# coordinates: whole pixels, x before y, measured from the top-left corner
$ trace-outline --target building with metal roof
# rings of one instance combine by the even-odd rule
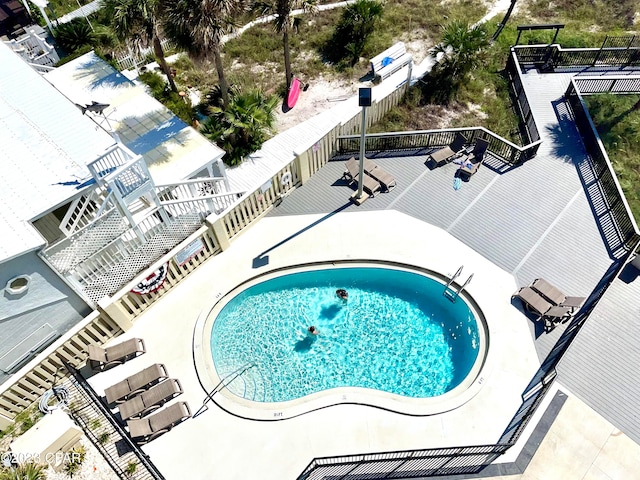
[[[224,152],[182,121],[138,86],[91,52],[57,70],[51,70],[46,77],[37,72],[7,45],[0,41],[0,61],[3,67],[0,77],[0,139],[2,158],[0,228],[5,234],[0,242],[0,284],[5,290],[0,299],[0,383],[37,353],[89,313],[99,300],[128,282],[158,256],[174,246],[199,227],[208,213],[224,208],[224,195],[230,191],[221,160]]]

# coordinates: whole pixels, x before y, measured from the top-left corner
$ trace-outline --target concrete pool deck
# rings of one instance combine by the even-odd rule
[[[167,479],[254,478],[281,480],[296,478],[314,457],[371,452],[496,443],[521,403],[521,395],[539,366],[527,317],[511,303],[511,295],[518,289],[514,278],[444,231],[400,212],[384,211],[292,216],[263,219],[239,238],[223,253],[210,259],[136,320],[133,328],[114,342],[133,337],[145,338],[147,353],[114,369],[94,375],[89,380],[97,392],[154,362],[165,363],[171,377],[180,379],[185,392],[176,400],[187,401],[194,413],[201,407],[206,395],[195,372],[194,359],[203,352],[193,349],[195,323],[202,310],[246,279],[279,267],[315,261],[373,259],[412,264],[451,276],[463,264],[462,282],[473,272],[474,276],[467,289],[483,311],[489,327],[489,351],[486,368],[480,375],[482,385],[475,396],[462,406],[446,413],[425,417],[407,416],[375,408],[352,404],[334,406],[282,421],[261,422],[239,418],[210,403],[207,410],[151,442],[143,448]]]

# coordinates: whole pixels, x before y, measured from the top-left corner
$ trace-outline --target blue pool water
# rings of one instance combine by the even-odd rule
[[[362,267],[319,270],[289,274],[257,284],[243,291],[227,303],[217,316],[212,327],[211,345],[214,364],[218,375],[223,378],[249,362],[257,364],[229,385],[229,390],[240,396],[262,402],[288,401],[331,388],[348,386],[370,388],[408,397],[432,397],[444,394],[462,382],[476,361],[479,351],[478,327],[473,314],[461,298],[454,303],[443,296],[444,285],[433,279],[411,272],[390,269]],[[346,303],[335,295],[338,288],[346,289],[349,295]],[[309,335],[307,329],[311,324],[321,332],[316,336]]]

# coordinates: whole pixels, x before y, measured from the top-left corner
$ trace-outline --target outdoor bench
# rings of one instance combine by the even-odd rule
[[[381,81],[411,62],[412,58],[410,54],[406,52],[405,44],[402,42],[398,42],[370,60],[371,70],[376,80]]]

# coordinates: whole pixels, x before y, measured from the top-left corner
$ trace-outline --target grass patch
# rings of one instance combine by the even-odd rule
[[[370,132],[412,130],[421,130],[478,126],[484,127],[517,144],[523,143],[518,129],[519,120],[512,103],[509,83],[504,71],[510,47],[514,43],[517,34],[515,24],[510,23],[496,42],[492,44],[486,53],[486,58],[481,67],[471,72],[468,80],[460,86],[454,100],[446,104],[434,104],[420,105],[418,93],[412,90],[398,107],[389,112]],[[487,32],[493,32],[497,27],[497,20],[487,23]]]
[[[633,108],[640,100],[640,95],[624,95],[602,94],[585,97],[589,110],[612,164],[625,196],[636,220],[640,219],[640,109]]]
[[[293,71],[305,81],[322,76],[357,81],[369,71],[369,59],[398,41],[428,40],[439,35],[441,24],[451,18],[462,18],[475,23],[487,10],[474,0],[461,0],[444,4],[435,1],[415,0],[388,0],[385,4],[383,15],[376,31],[364,48],[359,62],[351,68],[338,68],[322,57],[321,52],[329,41],[342,14],[342,8],[319,12],[315,15],[305,14],[298,33],[289,36]],[[279,91],[284,81],[284,68],[282,36],[274,31],[272,24],[262,24],[245,31],[240,37],[230,40],[224,47],[225,72],[229,77],[230,82],[245,87],[259,87],[267,91]]]
[[[57,17],[60,17],[70,12],[80,8],[79,3],[75,0],[50,0],[47,10],[47,13],[52,21]],[[88,4],[92,0],[80,0],[80,5],[84,5]]]
[[[566,25],[565,29],[574,31],[586,26],[587,32],[602,31],[621,31],[633,28],[634,15],[638,5],[636,0],[618,0],[614,1],[600,0],[531,0],[529,7],[529,15],[535,19],[540,20],[544,23],[554,23],[561,19]]]

